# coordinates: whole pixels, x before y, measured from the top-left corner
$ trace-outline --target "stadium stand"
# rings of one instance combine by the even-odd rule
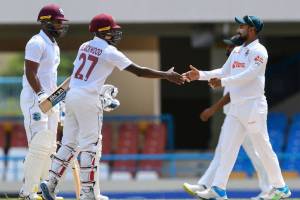
[[[102,154],[110,154],[112,152],[113,142],[113,136],[112,125],[108,123],[103,123],[102,130]]]
[[[7,169],[6,174],[7,177],[6,178],[7,181],[17,181],[15,180],[21,181],[23,178],[23,174],[24,166],[22,161],[18,161],[16,162],[13,160],[9,160]],[[9,151],[9,152],[8,156],[13,157],[25,157],[27,153],[27,147],[12,147]]]
[[[289,153],[295,155],[295,157],[282,159],[282,167],[286,174],[290,177],[295,178],[299,176],[300,170],[299,165],[300,167],[300,158],[298,155],[300,151],[300,113],[297,113],[292,119],[292,123],[291,123],[286,142],[286,146],[285,153]]]
[[[283,113],[277,112],[270,112],[268,115],[268,119],[267,123],[268,127],[269,130],[278,129],[282,131],[286,130],[288,124],[288,120],[287,116]]]
[[[151,124],[147,129],[145,135],[144,141],[144,145],[141,153],[144,154],[158,154],[165,153],[166,139],[166,129],[164,124]],[[157,171],[159,174],[162,167],[162,161],[158,160],[142,160],[139,164],[138,169],[141,170]]]
[[[3,148],[4,144],[4,130],[3,123],[0,123],[0,147]]]
[[[12,141],[11,146],[14,147],[27,147],[27,141],[25,129],[23,124],[21,123],[14,123],[12,126],[12,130],[11,135],[12,133],[11,143]]]
[[[115,153],[118,154],[137,154],[138,152],[138,138],[139,130],[137,125],[133,123],[125,123],[120,125],[117,145]],[[130,177],[135,173],[136,167],[136,161],[132,160],[118,160],[113,162],[113,168],[112,177],[116,177],[116,174],[123,176]]]
[[[139,123],[122,123],[112,127],[112,123],[104,122],[102,130],[102,140],[103,146],[102,151],[102,155],[124,154],[141,154],[145,155],[158,154],[165,154],[167,141],[167,129],[164,123],[151,123],[143,124],[143,129],[141,129]],[[300,159],[297,153],[300,152],[300,114],[296,114],[290,120],[290,124],[288,117],[283,113],[270,113],[268,116],[268,128],[270,139],[274,149],[277,154],[285,153],[294,154],[294,157],[284,157],[280,160],[282,168],[286,177],[291,178],[299,177],[300,169]],[[163,160],[121,160],[101,161],[100,172],[102,179],[115,178],[131,179],[135,177],[137,179],[156,179],[161,176],[164,169]],[[7,124],[0,124],[0,145],[3,147],[6,132],[8,131],[11,138],[11,148],[8,156],[17,157],[25,156],[27,150],[26,135],[22,123],[11,123],[10,129],[7,128]],[[243,148],[241,148],[231,178],[245,178],[255,176],[255,172],[253,167]],[[11,160],[8,162],[7,175],[7,180],[22,180],[22,162]],[[66,180],[72,180],[71,170],[69,170],[66,176]],[[4,171],[4,162],[1,162],[0,169],[2,175]],[[114,138],[113,127],[118,129]],[[3,156],[3,149],[2,151],[0,156]]]

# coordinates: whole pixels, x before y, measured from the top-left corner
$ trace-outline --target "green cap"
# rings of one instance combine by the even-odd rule
[[[235,21],[240,24],[246,24],[252,27],[255,27],[256,31],[259,32],[261,31],[264,25],[263,21],[258,17],[256,16],[251,16],[247,15],[242,18],[240,17],[235,17]]]

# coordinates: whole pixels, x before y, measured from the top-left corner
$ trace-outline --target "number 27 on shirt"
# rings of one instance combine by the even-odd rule
[[[79,59],[81,62],[81,63],[78,69],[75,74],[75,78],[82,80],[87,81],[91,74],[94,68],[98,61],[98,57],[88,54],[88,55],[85,53],[81,53]],[[83,68],[85,68],[88,67],[88,70],[86,74],[85,75],[83,74],[82,73]],[[87,64],[87,60],[91,61],[89,66],[88,64]]]

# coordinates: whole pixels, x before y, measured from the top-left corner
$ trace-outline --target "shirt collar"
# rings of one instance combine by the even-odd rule
[[[245,47],[245,48],[250,49],[254,47],[259,43],[259,39],[257,39],[251,42],[251,43],[246,46]]]
[[[49,35],[45,35],[47,34],[42,30],[41,29],[39,34],[47,43],[52,44],[56,44],[56,43],[55,39],[53,43],[52,40],[47,36]]]
[[[109,45],[107,41],[103,39],[96,36],[92,39],[94,40],[105,44]]]

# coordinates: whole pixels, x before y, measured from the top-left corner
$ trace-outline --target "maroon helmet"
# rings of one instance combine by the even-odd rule
[[[45,6],[40,10],[37,21],[40,21],[43,27],[43,30],[46,31],[52,36],[56,38],[61,37],[65,35],[68,29],[68,25],[63,23],[63,22],[68,21],[65,17],[63,13],[63,11],[58,5],[54,4],[50,4]],[[60,24],[58,27],[57,24]]]
[[[121,26],[117,24],[111,15],[102,13],[95,16],[91,21],[89,26],[89,30],[91,33],[95,33],[96,36],[101,38],[107,41],[109,44],[116,45],[117,42],[121,40],[122,36]],[[111,36],[110,39],[106,39],[109,38],[105,36]]]
[[[45,6],[40,10],[37,21],[46,20],[55,20],[68,21],[65,17],[63,11],[58,5],[54,4],[49,4]]]
[[[111,15],[102,13],[104,14],[99,14],[94,17],[91,21],[89,27],[89,31],[92,32],[97,32],[106,31],[114,29],[119,29],[121,28],[115,21]]]

